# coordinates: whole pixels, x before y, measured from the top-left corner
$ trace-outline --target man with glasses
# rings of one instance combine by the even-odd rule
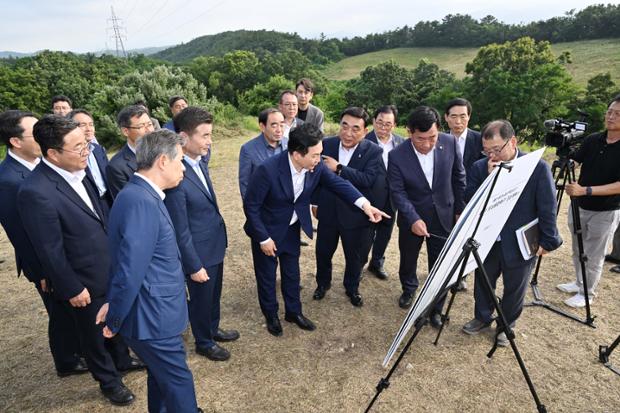
[[[84,131],[86,140],[89,142],[91,150],[88,159],[88,166],[85,171],[88,178],[97,189],[102,206],[108,209],[111,207],[113,199],[108,188],[106,170],[109,163],[106,151],[98,142],[95,136],[95,127],[92,115],[87,111],[83,109],[75,109],[67,116],[77,122],[79,127]]]
[[[556,249],[562,244],[556,225],[556,211],[555,186],[550,169],[545,161],[540,160],[529,179],[497,239],[482,264],[494,289],[501,273],[503,281],[503,291],[501,305],[507,323],[513,328],[521,313],[529,279],[535,262],[535,256],[525,260],[520,251],[515,231],[538,218],[539,247],[535,255],[540,256]],[[467,178],[466,200],[470,199],[489,174],[501,163],[510,163],[523,154],[517,147],[517,139],[512,125],[507,120],[497,120],[489,123],[482,129],[483,154],[487,157],[474,163]],[[484,285],[483,275],[480,270],[476,270],[474,287],[475,309],[475,318],[463,325],[463,332],[469,335],[476,335],[489,329],[493,320],[494,304]],[[509,342],[506,334],[498,328],[497,342],[498,346],[507,346]]]
[[[301,125],[305,122],[297,117],[298,111],[298,99],[293,90],[285,90],[280,94],[279,105],[279,109],[284,117],[284,124],[283,137],[287,139],[291,130]]]
[[[117,122],[122,134],[126,138],[127,142],[121,149],[110,161],[106,170],[106,174],[108,182],[108,189],[114,199],[118,193],[129,180],[137,169],[137,165],[135,152],[136,142],[138,139],[154,130],[153,124],[147,111],[144,107],[137,105],[133,105],[124,108],[120,111],[117,118]]]
[[[363,261],[367,260],[368,252],[372,246],[372,254],[370,262],[367,270],[380,279],[386,279],[388,275],[384,268],[385,257],[384,255],[390,240],[395,220],[393,206],[389,194],[389,187],[386,174],[383,180],[379,179],[376,181],[377,195],[376,205],[392,217],[384,220],[372,227],[368,246],[363,256]],[[386,171],[388,167],[388,153],[404,141],[404,138],[393,133],[396,126],[398,113],[396,106],[392,105],[387,105],[379,108],[375,111],[373,122],[373,131],[367,134],[365,138],[378,145],[383,151],[382,158]]]
[[[50,349],[58,376],[65,377],[70,375],[86,373],[88,368],[78,355],[80,350],[77,328],[72,314],[59,302],[52,297],[49,281],[22,224],[17,203],[17,193],[22,184],[40,162],[41,150],[33,135],[33,127],[37,120],[34,114],[18,110],[10,110],[0,114],[0,138],[7,148],[7,155],[0,167],[0,221],[15,251],[15,260],[18,277],[23,271],[24,276],[33,283],[43,302],[49,317],[48,332]]]
[[[105,341],[102,335],[102,327],[95,323],[97,312],[104,303],[107,290],[110,261],[106,231],[106,216],[98,201],[96,189],[84,178],[90,152],[89,145],[81,128],[71,119],[54,115],[47,115],[34,125],[33,133],[43,155],[42,161],[24,182],[19,190],[17,202],[20,216],[26,232],[51,284],[53,296],[72,312],[77,323],[83,351],[91,374],[98,381],[103,394],[112,404],[125,405],[133,403],[134,395],[124,386],[118,367],[128,369],[140,368],[141,364],[130,358],[126,345],[119,339]]]
[[[590,303],[595,298],[597,287],[600,281],[606,251],[620,218],[620,168],[618,164],[620,157],[620,94],[609,105],[605,117],[606,131],[588,136],[571,158],[581,165],[578,182],[567,185],[566,192],[571,198],[571,202],[578,202],[584,251],[587,258],[585,263],[588,292]],[[577,308],[585,306],[585,293],[582,278],[577,235],[573,231],[572,209],[569,209],[569,226],[572,236],[573,262],[576,274],[575,281],[557,286],[561,291],[576,294],[565,301],[566,305]]]
[[[313,296],[314,300],[321,300],[330,288],[332,279],[332,260],[340,238],[346,261],[343,282],[346,294],[354,306],[359,307],[363,305],[363,300],[359,290],[360,275],[365,259],[363,251],[367,252],[372,226],[365,213],[357,206],[340,198],[338,194],[326,188],[321,188],[313,197],[313,213],[318,220],[316,248],[316,278],[317,286]],[[382,159],[382,149],[365,138],[367,131],[368,114],[360,107],[349,107],[341,114],[339,135],[323,139],[323,163],[330,173],[337,175],[349,182],[367,199],[374,205],[377,198],[375,182],[379,180],[384,182],[386,171]]]
[[[411,113],[407,121],[407,130],[410,140],[402,144],[388,154],[388,177],[393,204],[398,212],[400,262],[399,273],[402,289],[398,304],[403,309],[411,306],[414,294],[419,284],[417,273],[417,262],[422,243],[426,242],[429,273],[432,268],[452,228],[464,208],[465,175],[461,155],[454,138],[449,135],[439,132],[440,118],[436,110],[426,106],[420,106]],[[443,323],[440,316],[444,301],[442,298],[431,311],[430,320],[432,326],[438,328]]]
[[[323,131],[324,115],[320,109],[310,103],[314,95],[314,85],[310,79],[302,78],[296,84],[296,89],[295,89],[298,100],[298,110],[297,117],[303,121],[314,125],[322,131]]]

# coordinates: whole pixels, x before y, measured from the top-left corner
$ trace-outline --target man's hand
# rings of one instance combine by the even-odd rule
[[[318,210],[318,206],[313,206],[315,205],[311,206],[311,212],[314,218],[317,219],[319,218],[317,218]]]
[[[268,241],[260,245],[262,251],[265,255],[275,257],[277,249],[274,241],[270,239]]]
[[[202,268],[197,272],[189,275],[193,282],[201,283],[205,282],[209,280],[209,277],[206,270]]]
[[[88,291],[85,287],[81,293],[76,296],[69,299],[69,303],[74,307],[84,307],[91,303],[91,299]]]
[[[41,290],[46,293],[48,293],[49,292],[47,282],[44,278],[40,280],[40,282]]]
[[[327,168],[334,172],[336,172],[337,166],[339,164],[338,161],[331,157],[324,155],[321,157],[323,158],[323,162]]]
[[[548,251],[544,249],[545,248],[539,246],[539,247],[536,254],[538,256],[543,256],[549,253],[548,252]]]
[[[576,197],[585,196],[586,194],[586,187],[581,186],[577,183],[571,183],[566,185],[565,189],[567,194],[572,197]]]
[[[109,308],[109,304],[105,302],[99,310],[96,316],[95,324],[99,325],[97,324],[105,323],[107,315]],[[115,335],[107,326],[103,326],[103,336],[106,338],[111,338]]]
[[[491,157],[490,156],[487,162],[488,173],[491,174],[494,169],[502,162],[500,161],[493,161]]]
[[[418,236],[429,237],[430,237],[430,235],[427,230],[427,227],[425,223],[422,219],[419,219],[413,223],[411,227],[411,232]]]
[[[369,203],[371,202],[365,202],[363,206],[362,205],[362,209],[372,223],[376,223],[380,222],[382,218],[391,218],[389,215],[382,211],[374,207]]]

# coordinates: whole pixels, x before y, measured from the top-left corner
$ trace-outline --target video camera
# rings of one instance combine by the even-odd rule
[[[557,148],[555,153],[561,158],[568,157],[571,152],[579,146],[588,126],[583,120],[588,116],[585,112],[579,111],[582,118],[580,121],[568,122],[562,119],[552,119],[544,121],[544,127],[548,130],[545,136],[545,145]]]

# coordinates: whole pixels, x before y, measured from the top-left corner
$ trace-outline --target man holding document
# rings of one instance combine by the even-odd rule
[[[562,243],[556,224],[556,210],[555,187],[549,166],[541,159],[526,185],[495,243],[484,261],[484,267],[494,288],[501,272],[503,278],[504,290],[501,305],[507,322],[512,328],[521,313],[529,279],[536,255],[543,255],[558,248]],[[516,137],[512,126],[507,120],[497,120],[489,123],[482,130],[483,153],[487,157],[474,162],[468,175],[465,197],[468,201],[490,173],[502,162],[508,163],[525,154],[518,150]],[[476,270],[474,291],[475,305],[475,318],[464,325],[463,330],[466,334],[475,335],[490,328],[494,307],[492,299],[484,287],[481,270]],[[537,226],[538,230],[538,246],[527,258],[522,254],[518,239],[524,230]],[[498,346],[508,346],[508,340],[503,332],[498,335]]]

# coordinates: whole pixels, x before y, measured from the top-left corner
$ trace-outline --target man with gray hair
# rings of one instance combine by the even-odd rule
[[[107,303],[103,305],[97,316],[97,323],[105,322],[103,333],[105,337],[111,337],[119,333],[148,366],[148,411],[153,412],[163,411],[185,413],[198,412],[192,374],[186,362],[186,354],[181,334],[189,324],[185,294],[185,280],[172,221],[163,202],[165,197],[164,190],[176,187],[183,178],[184,167],[182,161],[182,138],[169,130],[163,129],[147,134],[139,140],[136,147],[137,171],[116,198],[110,213],[109,228],[109,240],[111,264],[110,285],[107,296]]]

